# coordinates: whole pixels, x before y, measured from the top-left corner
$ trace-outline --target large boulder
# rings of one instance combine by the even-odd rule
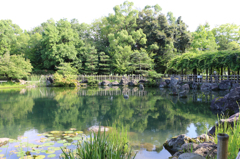
[[[217,145],[213,142],[214,140],[214,138],[208,135],[204,134],[199,136],[195,138],[192,138],[188,137],[184,134],[174,137],[170,138],[172,139],[166,141],[163,145],[173,156],[174,157],[180,157],[180,155],[184,153],[189,152],[195,153],[201,155],[205,157],[208,155],[212,157],[215,157],[217,153]]]
[[[120,85],[124,86],[122,85],[128,85],[129,81],[125,76],[123,76],[119,84]]]
[[[219,85],[219,89],[222,90],[230,90],[232,85],[231,81],[227,80],[223,80],[225,81],[221,81],[221,83]]]
[[[105,81],[102,81],[101,85],[106,86],[108,86],[111,82],[107,80],[103,80]]]
[[[212,83],[211,86],[211,90],[218,90],[218,88],[219,88],[217,83]]]
[[[166,88],[167,87],[167,83],[165,82],[161,82],[159,86],[161,88]]]
[[[180,90],[189,90],[190,89],[189,84],[185,84],[181,86]]]
[[[226,119],[220,119],[220,120],[216,125],[212,127],[208,133],[208,135],[213,136],[215,135],[216,126],[217,127],[221,125],[223,126],[225,122],[228,128],[230,127],[233,128],[234,126],[234,122],[235,124],[237,120],[238,123],[239,119],[238,121],[239,117],[239,112],[235,114]]]
[[[118,86],[120,84],[116,81],[115,81],[110,84],[113,86]]]
[[[170,84],[170,80],[166,79],[168,80],[165,80],[166,84],[169,85]]]
[[[171,89],[172,88],[176,86],[178,84],[178,80],[173,77],[171,77],[170,84]]]
[[[239,83],[232,83],[232,85],[231,89],[236,89],[234,88],[240,87]]]
[[[135,80],[133,80],[127,84],[130,86],[137,86],[138,84],[139,83]]]
[[[218,97],[212,100],[210,108],[217,111],[227,113],[231,115],[232,114],[239,112],[239,107],[238,103],[240,103],[240,87],[238,87],[236,88],[231,90],[230,93],[227,94],[223,97]]]
[[[192,84],[192,89],[196,89],[194,90],[199,89],[200,89],[200,83],[194,82]]]
[[[211,83],[203,83],[201,86],[201,91],[209,91],[213,88],[212,87]]]

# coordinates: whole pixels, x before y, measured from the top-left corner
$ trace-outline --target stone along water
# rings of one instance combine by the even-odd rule
[[[190,137],[195,137],[206,132],[215,122],[218,118],[209,110],[211,99],[226,94],[225,92],[220,92],[204,93],[196,91],[189,91],[188,98],[182,99],[175,96],[169,96],[169,89],[147,88],[140,90],[136,87],[104,87],[76,89],[72,88],[49,88],[41,87],[27,90],[26,89],[0,90],[0,138],[25,139],[20,142],[24,143],[28,142],[36,145],[40,141],[46,136],[45,132],[56,131],[67,131],[71,128],[76,128],[76,130],[81,130],[85,133],[88,127],[96,125],[110,126],[114,124],[118,126],[124,126],[129,128],[128,135],[134,150],[139,150],[136,158],[167,158],[172,155],[161,145],[168,139],[174,136],[182,134],[186,134]],[[13,141],[6,145],[0,148],[0,156],[4,156],[8,158],[18,158],[19,152],[19,143],[17,144]],[[51,144],[45,144],[46,147],[37,153],[31,150],[31,154],[49,156],[48,150],[50,145],[54,150],[53,153],[57,159],[62,150],[54,149],[54,147],[64,146],[58,141],[50,135],[47,138]],[[126,94],[130,97],[126,99],[122,96]],[[32,150],[31,145],[24,149]],[[71,143],[65,145],[71,148]]]

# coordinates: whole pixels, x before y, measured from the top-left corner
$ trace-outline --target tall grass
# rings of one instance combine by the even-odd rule
[[[41,75],[29,75],[31,76],[27,76],[27,81],[39,81],[41,79]]]
[[[217,128],[216,126],[215,133],[214,142],[217,144],[218,141],[217,136],[218,133],[224,133],[229,135],[228,150],[228,159],[234,159],[236,158],[239,151],[240,145],[240,136],[239,138],[240,132],[240,123],[237,122],[237,120],[234,120],[234,126],[232,127],[225,122],[223,124],[219,124]],[[217,122],[220,123],[220,120]]]
[[[62,149],[64,156],[61,158],[69,159],[73,159],[77,158],[82,159],[130,159],[135,158],[136,154],[134,155],[128,144],[127,133],[123,128],[121,133],[119,133],[119,131],[114,130],[106,133],[105,130],[102,134],[99,130],[98,133],[93,133],[90,135],[90,139],[89,141],[85,141],[82,143],[78,142],[76,153],[72,151],[68,152],[66,152]]]

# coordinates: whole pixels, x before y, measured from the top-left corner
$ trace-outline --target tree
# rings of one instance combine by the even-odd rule
[[[78,70],[70,65],[72,64],[70,63],[59,63],[61,64],[57,67],[55,67],[59,70],[56,72],[64,76],[69,75],[77,75],[78,74]]]
[[[16,46],[19,41],[18,40],[18,36],[22,34],[22,30],[21,29],[18,25],[14,24],[13,24],[11,20],[0,20],[0,55],[2,55],[8,52],[11,54],[13,54],[14,51],[16,54],[16,50],[18,47]]]
[[[213,29],[212,30],[213,33],[216,39],[216,42],[219,46],[218,50],[227,50],[232,49],[232,44],[229,44],[234,41],[239,44],[240,42],[240,26],[239,26],[235,24],[231,24],[227,23],[219,26]]]
[[[77,45],[79,41],[78,40],[79,38],[77,33],[71,28],[71,24],[65,19],[60,19],[56,24],[56,25],[51,24],[47,24],[47,26],[43,33],[42,40],[43,48],[41,52],[41,56],[44,62],[44,67],[48,69],[53,69],[61,63],[66,62],[75,62],[80,60],[76,58],[78,53],[76,48],[75,45]]]
[[[103,52],[101,52],[98,54],[99,58],[98,56],[99,60],[99,74],[102,75],[110,74],[110,66],[111,68],[110,61],[110,57]]]
[[[30,60],[25,60],[25,58],[21,55],[11,55],[8,53],[6,53],[2,56],[0,56],[0,73],[10,79],[21,79],[25,77],[27,77],[32,70],[32,66],[31,65]]]
[[[145,74],[149,68],[151,68],[153,64],[152,61],[152,60],[144,50],[139,51],[141,52],[134,52],[131,56],[131,65],[134,71],[135,72],[139,74]]]
[[[83,69],[84,67],[83,73],[90,74],[97,74],[98,72],[98,56],[97,51],[94,46],[86,46],[85,53],[84,51],[84,56],[85,62],[84,60],[84,65]]]
[[[199,25],[196,31],[192,33],[193,39],[192,43],[191,45],[194,51],[203,51],[207,50],[212,51],[217,49],[217,43],[215,41],[215,37],[211,30],[210,32],[210,27],[208,23],[204,24],[206,25]]]

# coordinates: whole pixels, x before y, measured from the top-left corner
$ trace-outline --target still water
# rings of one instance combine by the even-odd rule
[[[78,89],[70,88],[51,88],[41,87],[33,89],[4,89],[0,90],[0,138],[22,139],[22,142],[27,142],[35,144],[41,138],[43,133],[51,131],[66,131],[71,128],[75,128],[80,131],[85,131],[89,127],[96,125],[110,126],[114,124],[123,125],[129,128],[129,134],[132,145],[138,150],[137,159],[159,158],[166,159],[172,155],[161,145],[167,140],[174,136],[182,134],[186,134],[190,137],[195,137],[206,132],[209,128],[213,126],[218,117],[209,110],[210,103],[213,98],[225,95],[228,92],[217,92],[205,93],[198,91],[189,90],[188,98],[182,99],[175,96],[168,96],[170,89],[148,88],[144,90],[138,90],[138,88],[118,87],[107,87],[85,88]],[[11,143],[6,146],[0,148],[0,157],[3,155],[8,158],[18,158],[14,151],[19,151],[17,143]],[[55,158],[59,158],[61,150],[55,149]],[[59,143],[52,141],[51,147],[63,146]],[[47,159],[47,152],[41,151],[37,155],[45,155]],[[124,99],[122,94],[128,94],[130,99]]]

